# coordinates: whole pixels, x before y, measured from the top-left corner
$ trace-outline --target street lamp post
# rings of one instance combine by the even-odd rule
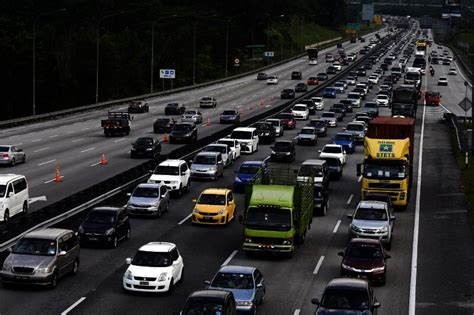
[[[153,93],[153,89],[154,71],[154,33],[155,25],[158,20],[154,20],[152,24],[152,30],[151,49],[151,56],[150,75],[150,93]]]
[[[194,22],[193,33],[193,71],[192,84],[195,85],[196,67],[196,33],[197,21]]]

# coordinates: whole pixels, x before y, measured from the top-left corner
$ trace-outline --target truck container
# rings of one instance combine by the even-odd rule
[[[401,86],[394,89],[392,95],[392,116],[416,117],[417,108],[418,100],[418,90],[414,87],[405,86]]]
[[[307,54],[309,59],[317,59],[318,57],[318,52],[319,52],[318,48],[312,47],[310,47],[306,49]]]
[[[101,120],[101,125],[104,130],[104,134],[107,138],[107,136],[118,136],[127,135],[130,133],[131,117],[128,112],[124,112],[108,111],[108,118]]]

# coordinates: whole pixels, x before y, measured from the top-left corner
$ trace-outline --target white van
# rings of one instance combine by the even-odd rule
[[[258,146],[259,138],[256,131],[256,128],[250,127],[240,127],[234,129],[229,137],[230,139],[234,139],[238,141],[241,145],[241,153],[247,153],[251,154],[258,150]]]
[[[24,175],[6,174],[0,174],[0,221],[8,222],[9,218],[17,214],[22,213],[26,213],[28,210],[28,203],[29,197],[28,184],[26,179]]]

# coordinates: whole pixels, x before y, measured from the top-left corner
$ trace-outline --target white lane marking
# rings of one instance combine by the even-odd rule
[[[101,162],[100,161],[95,163],[90,165],[92,167],[99,165]]]
[[[47,201],[47,197],[45,196],[40,196],[38,197],[31,198],[28,200],[28,204],[30,205],[38,201]]]
[[[90,151],[95,149],[96,148],[93,147],[80,151],[82,153]]]
[[[338,220],[333,230],[333,233],[337,233],[339,227],[341,223],[341,220]]]
[[[348,206],[350,204],[352,200],[354,195],[352,194],[351,194],[348,199],[347,202]]]
[[[56,134],[57,135],[52,135],[48,137],[50,138],[54,138],[60,136]]]
[[[325,256],[321,256],[318,261],[313,272],[314,275],[318,274],[319,270],[320,269],[323,262],[325,258]]]
[[[359,183],[362,179],[362,175],[360,175],[358,179],[358,181]]]
[[[47,184],[55,181],[57,179],[54,178],[50,180],[44,182],[44,184]],[[63,177],[65,176],[60,176],[61,179],[65,178]]]
[[[114,143],[116,143],[124,140],[127,138],[122,138],[115,140]]]
[[[449,113],[452,113],[450,110],[440,103],[438,104]]]
[[[74,131],[71,131],[67,132],[67,134],[71,134],[76,132]]]
[[[179,222],[178,221],[178,225],[181,225],[185,222],[190,218],[191,218],[192,214],[190,214],[187,216]]]
[[[72,140],[71,142],[73,143],[78,142],[84,139],[85,138],[80,138],[78,139]]]
[[[86,128],[81,129],[81,131],[85,131],[91,129],[88,127]]]
[[[32,140],[32,142],[37,142],[43,140],[41,139],[36,139]]]
[[[37,164],[39,166],[40,166],[52,163],[56,161],[56,159],[52,159],[54,160],[51,160]]]
[[[238,250],[234,250],[226,260],[222,263],[221,267],[225,266],[230,263],[230,262],[238,252]]]
[[[86,297],[82,297],[78,300],[68,308],[60,314],[62,315],[66,315],[72,310],[76,307],[86,299]]]
[[[294,315],[299,315],[301,311],[300,309],[296,309],[293,314]]]
[[[32,152],[36,152],[34,153],[44,151],[49,149],[49,147],[45,147],[45,148],[38,149]]]
[[[468,83],[471,88],[473,87],[471,83],[469,81],[463,74],[461,70],[461,66],[460,68],[458,64],[457,63],[457,62],[454,62],[457,69],[457,72],[461,75],[464,80],[464,81],[468,82]]]

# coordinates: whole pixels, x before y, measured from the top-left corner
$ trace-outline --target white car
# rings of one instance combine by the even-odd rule
[[[268,76],[267,80],[267,84],[278,84],[279,82],[278,77],[276,76],[271,75],[273,76]]]
[[[309,65],[317,65],[318,63],[317,59],[312,58],[312,59],[309,60]]]
[[[352,92],[348,94],[347,99],[351,99],[349,100],[353,101],[353,106],[359,108],[361,107],[361,97],[359,93],[357,92]]]
[[[346,79],[347,84],[350,85],[355,85],[357,80],[356,77],[352,76],[348,76]]]
[[[221,153],[223,164],[224,162],[224,167],[227,167],[232,164],[235,159],[232,152],[230,148],[227,144],[210,144],[203,148],[202,152],[212,152]]]
[[[336,90],[337,93],[341,94],[345,92],[345,88],[344,83],[340,82],[335,82],[333,86]]]
[[[259,139],[256,128],[250,127],[238,127],[233,130],[229,137],[231,139],[235,139],[240,143],[241,147],[241,153],[247,153],[252,154],[258,150],[258,145]]]
[[[440,77],[438,80],[438,86],[445,85],[443,86],[448,86],[448,79],[445,77]]]
[[[123,276],[123,288],[128,291],[147,292],[171,292],[174,285],[182,280],[184,268],[183,258],[181,257],[175,244],[164,242],[151,242],[139,248],[133,259],[127,257],[126,262],[129,266]]]
[[[274,118],[269,118],[271,119],[267,119],[265,122],[271,123],[275,129],[276,136],[279,137],[283,136],[284,132],[284,127],[282,124],[280,119]]]
[[[309,110],[307,105],[305,104],[295,104],[291,110],[291,114],[292,113],[295,119],[302,120],[307,120],[309,117]]]
[[[342,70],[342,66],[339,62],[335,62],[331,65],[337,70],[335,71],[340,71]]]
[[[389,106],[389,99],[387,95],[382,94],[378,94],[375,100],[378,106]]]
[[[150,177],[147,182],[150,183],[162,184],[166,186],[170,191],[175,192],[180,195],[185,191],[189,191],[190,187],[191,179],[190,180],[191,173],[187,163],[183,160],[172,159],[168,159],[160,163],[155,169]]]
[[[354,55],[348,55],[346,58],[346,59],[348,62],[352,62],[356,60],[356,56]]]
[[[457,71],[456,68],[450,68],[448,74],[449,75],[457,75]]]
[[[193,109],[191,110],[186,110],[183,114],[181,120],[181,121],[186,122],[192,122],[196,124],[198,124],[202,123],[202,113],[197,110],[193,110]]]
[[[311,97],[311,100],[314,102],[316,110],[323,110],[324,108],[324,98],[320,97]]]
[[[232,155],[234,159],[234,160],[240,157],[241,155],[241,148],[240,144],[237,140],[233,139],[226,138],[222,138],[217,141],[218,144],[224,144],[228,145],[231,151],[232,151]]]
[[[342,146],[337,144],[326,144],[322,149],[322,150],[317,151],[320,153],[319,158],[330,157],[334,157],[338,158],[343,166],[346,162],[346,153]]]
[[[379,78],[377,75],[371,75],[370,77],[369,75],[368,82],[369,82],[373,84],[378,84]]]

